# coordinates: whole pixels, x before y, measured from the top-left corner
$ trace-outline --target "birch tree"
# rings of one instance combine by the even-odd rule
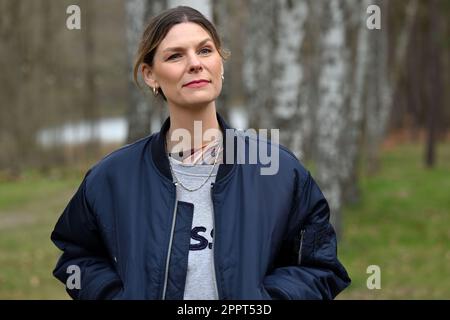
[[[140,138],[149,134],[152,129],[152,120],[154,124],[153,131],[161,123],[163,118],[168,114],[164,107],[161,99],[155,99],[145,84],[142,85],[142,90],[137,89],[133,81],[133,67],[139,42],[147,21],[153,16],[160,13],[163,10],[167,8],[167,0],[156,0],[152,1],[146,0],[128,0],[125,2],[126,18],[126,32],[127,44],[128,70],[129,110],[127,115],[128,121],[128,142],[132,142]]]
[[[317,107],[317,118],[320,124],[317,129],[317,179],[329,203],[332,213],[331,220],[338,233],[340,233],[340,212],[342,205],[342,188],[345,160],[342,156],[340,147],[344,143],[343,132],[347,129],[345,119],[347,115],[345,109],[346,97],[351,89],[348,85],[350,79],[350,54],[346,42],[343,1],[335,0],[324,2],[318,2],[314,4],[323,6],[321,11],[323,15],[321,20],[322,24],[321,62],[322,66],[319,79],[320,102]]]
[[[258,14],[250,14],[246,28],[246,35],[244,53],[245,58],[244,65],[244,83],[246,87],[246,102],[249,118],[249,128],[274,128],[271,117],[275,92],[273,86],[274,77],[277,77],[274,63],[274,59],[276,44],[276,34],[278,1],[251,0],[249,3],[249,12],[258,12]]]
[[[273,86],[274,87],[273,124],[275,128],[282,128],[280,131],[280,137],[285,144],[300,158],[302,158],[302,137],[308,137],[307,133],[311,130],[308,114],[308,103],[307,105],[308,87],[304,81],[304,64],[302,60],[301,50],[305,35],[305,30],[304,25],[308,15],[308,4],[304,1],[280,1],[277,13],[278,21],[276,31],[276,36],[277,42],[273,59],[275,74]]]
[[[346,33],[351,38],[347,40],[347,46],[354,48],[351,59],[351,90],[346,105],[348,109],[347,115],[345,119],[347,130],[344,130],[344,142],[340,147],[344,166],[341,170],[342,182],[342,203],[354,203],[358,201],[360,192],[359,188],[358,163],[361,157],[361,151],[362,147],[361,140],[364,117],[365,93],[369,85],[368,76],[371,71],[368,62],[370,39],[370,32],[366,25],[366,10],[371,4],[371,0],[347,0],[345,9],[349,16]],[[352,43],[351,39],[356,39],[356,43]]]
[[[366,59],[368,44],[368,36],[366,31],[358,32],[365,27],[365,6],[368,2],[336,0],[330,1],[285,1],[269,2],[254,0],[250,2],[250,13],[258,9],[259,14],[251,16],[248,25],[248,38],[246,42],[247,58],[244,71],[248,93],[248,103],[254,127],[273,128],[280,128],[281,143],[287,145],[301,160],[314,158],[316,166],[316,178],[330,204],[333,222],[339,234],[340,230],[339,218],[343,200],[344,186],[358,183],[355,170],[358,154],[358,142],[361,134],[364,82],[368,66]]]
[[[318,16],[312,1],[272,1],[252,0],[249,6],[249,13],[258,11],[258,15],[250,14],[247,22],[244,56],[244,81],[247,95],[246,104],[250,118],[250,128],[280,128],[280,142],[290,148],[296,156],[303,160],[310,158],[311,144],[317,98],[317,73],[320,63],[316,57],[319,51],[317,40],[320,35],[317,24]]]

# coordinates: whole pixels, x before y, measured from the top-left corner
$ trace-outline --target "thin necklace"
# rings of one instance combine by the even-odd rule
[[[216,163],[220,153],[220,145],[216,154],[216,155],[213,166],[208,175],[205,181],[199,186],[195,188],[189,188],[184,185],[183,184],[177,177],[172,167],[172,165],[170,159],[168,159],[169,161],[169,165],[172,175],[175,179],[175,185],[179,185],[189,192],[193,192],[198,190],[208,181],[212,174],[215,168]],[[167,143],[165,138],[165,143],[166,153],[168,153],[167,148]]]

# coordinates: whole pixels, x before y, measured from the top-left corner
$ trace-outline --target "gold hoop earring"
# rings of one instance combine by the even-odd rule
[[[155,97],[157,96],[159,92],[156,86],[154,87],[153,88],[153,93]]]

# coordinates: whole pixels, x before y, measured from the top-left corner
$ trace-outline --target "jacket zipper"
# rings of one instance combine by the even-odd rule
[[[216,275],[215,251],[215,247],[217,239],[217,231],[215,223],[215,212],[214,207],[213,190],[214,184],[212,181],[211,186],[211,190],[210,194],[211,194],[212,205],[213,215],[212,214],[213,220],[213,225],[214,235],[212,241],[212,259],[213,263],[212,264],[213,276],[213,280],[215,287],[216,292],[218,299],[220,299],[220,295],[219,293]]]
[[[176,219],[177,207],[178,202],[177,197],[177,192],[176,188],[178,183],[176,182],[174,183],[175,187],[175,203],[173,212],[173,216],[169,244],[167,252],[166,262],[164,280],[163,291],[162,296],[162,300],[165,300],[167,285],[168,277],[168,273],[170,261],[171,252],[173,239],[174,232]]]
[[[298,255],[298,265],[301,265],[302,256],[302,252],[303,240],[305,231],[304,229],[300,231],[300,235],[301,235],[300,239],[300,243]]]

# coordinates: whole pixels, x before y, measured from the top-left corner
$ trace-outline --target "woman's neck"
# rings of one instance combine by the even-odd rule
[[[196,109],[192,108],[180,108],[169,105],[170,121],[170,127],[166,135],[167,151],[172,153],[182,151],[201,148],[203,145],[208,144],[213,138],[211,137],[220,138],[216,135],[221,134],[219,125],[217,120],[215,104],[214,103],[204,108],[200,108]],[[209,130],[206,135],[204,133]]]

